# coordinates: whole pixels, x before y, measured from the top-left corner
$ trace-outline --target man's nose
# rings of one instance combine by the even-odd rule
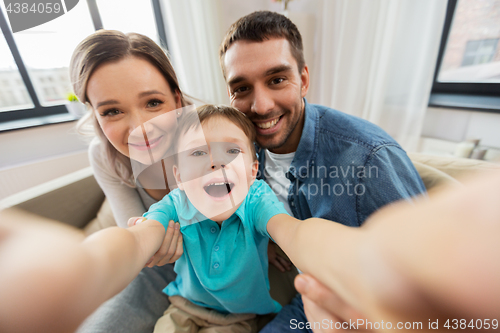
[[[254,90],[253,99],[251,107],[251,112],[261,115],[265,115],[274,109],[275,103],[273,97],[272,92],[267,89],[263,87],[255,87]]]

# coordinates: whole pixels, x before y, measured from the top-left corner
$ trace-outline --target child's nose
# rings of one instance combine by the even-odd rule
[[[210,157],[211,155],[211,168],[212,170],[216,170],[220,168],[225,168],[226,164],[223,158],[223,154],[217,149],[212,149],[211,152]]]
[[[214,170],[217,170],[219,167],[219,165],[217,165],[213,163],[212,164],[211,168]],[[225,165],[224,164],[220,164],[220,169],[221,168],[225,168]]]

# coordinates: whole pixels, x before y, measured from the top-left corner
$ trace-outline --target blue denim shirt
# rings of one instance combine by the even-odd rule
[[[298,148],[286,176],[291,182],[288,195],[288,202],[294,216],[299,219],[318,217],[338,222],[350,226],[359,226],[376,210],[389,203],[414,196],[425,192],[425,188],[419,175],[405,152],[394,139],[379,127],[367,121],[324,106],[309,104],[305,100],[305,122]],[[257,148],[259,167],[258,178],[265,180],[265,152]]]

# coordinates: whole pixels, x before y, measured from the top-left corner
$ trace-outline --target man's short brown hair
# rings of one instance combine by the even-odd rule
[[[275,12],[267,11],[257,11],[241,18],[231,25],[222,42],[219,51],[220,63],[225,79],[226,73],[224,65],[224,55],[232,44],[240,40],[260,42],[274,38],[284,38],[289,42],[291,54],[297,62],[299,73],[302,72],[305,65],[302,40],[299,30],[293,22],[285,16]]]

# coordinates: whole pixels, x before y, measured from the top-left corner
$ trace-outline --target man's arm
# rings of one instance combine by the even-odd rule
[[[362,225],[369,216],[384,206],[390,203],[417,196],[427,191],[419,175],[411,161],[403,149],[396,145],[386,145],[378,148],[369,154],[361,172],[358,179],[359,183],[356,198],[357,213],[359,225]]]
[[[0,211],[0,300],[0,332],[67,332],[75,330],[79,323],[102,303],[120,291],[132,281],[159,247],[166,231],[160,223],[153,221],[127,229],[117,227],[105,229],[85,239],[80,231],[35,215],[13,209]]]
[[[329,221],[310,219],[303,222],[281,215],[274,216],[268,223],[268,232],[301,270],[312,275],[333,291],[345,302],[370,319],[387,321],[416,320],[427,321],[434,318],[491,318],[500,316],[500,289],[498,283],[500,276],[500,248],[498,241],[500,230],[500,173],[487,175],[459,191],[451,189],[431,195],[430,199],[421,198],[412,203],[402,202],[388,206],[375,214],[360,228],[350,228]]]
[[[363,239],[363,229],[350,227],[334,222],[318,218],[312,218],[302,221],[285,214],[280,214],[271,218],[267,225],[268,232],[275,241],[289,257],[299,270],[305,273],[310,273],[321,281],[326,280],[332,285],[343,290],[342,296],[349,299],[355,300],[353,292],[357,295],[357,290],[352,290],[343,285],[362,284],[360,277],[361,268],[356,260],[358,249]]]

